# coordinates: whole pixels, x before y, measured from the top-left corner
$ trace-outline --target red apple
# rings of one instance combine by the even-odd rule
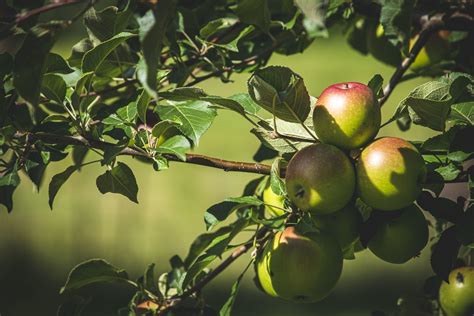
[[[380,107],[377,99],[372,90],[365,84],[354,82],[349,82],[331,85],[322,92],[316,103],[313,114],[314,129],[318,137],[322,142],[332,144],[344,149],[352,149],[360,147],[373,139],[376,135],[380,127],[381,119]]]

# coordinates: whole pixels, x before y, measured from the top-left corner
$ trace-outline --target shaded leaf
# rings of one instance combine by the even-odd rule
[[[245,197],[233,198],[229,198],[223,201],[212,206],[206,210],[204,217],[206,225],[207,230],[209,230],[220,222],[224,221],[230,214],[238,209],[247,207],[252,206],[259,206],[263,204],[263,201],[254,196],[243,196]]]
[[[434,245],[431,256],[431,265],[434,272],[445,281],[448,282],[449,274],[454,268],[457,257],[458,252],[460,248],[461,244],[457,239],[456,234],[455,228],[454,226],[445,230],[441,235],[437,243]]]
[[[269,32],[271,14],[269,9],[267,0],[238,0],[237,3],[236,13],[240,20],[244,23],[255,25],[265,32]]]
[[[54,74],[45,74],[43,78],[41,89],[41,91],[47,98],[52,100],[58,103],[58,104],[62,104],[66,95],[66,91],[67,87],[65,82],[61,76]]]
[[[61,187],[77,169],[77,166],[70,166],[67,168],[62,172],[53,176],[49,185],[49,193],[48,191],[49,198],[49,202],[48,202],[51,209],[53,208],[53,204],[55,197],[57,193]]]
[[[180,159],[180,160],[185,161],[186,159],[186,152],[191,148],[191,144],[189,142],[187,138],[181,135],[177,135],[165,140],[160,146],[155,149],[157,153],[166,153],[174,155]]]
[[[96,184],[99,190],[103,194],[108,193],[108,192],[121,194],[129,198],[132,202],[138,203],[137,197],[138,189],[135,177],[131,169],[125,164],[119,161],[116,166],[110,170],[108,170],[103,174],[96,179]]]
[[[118,282],[131,284],[127,274],[124,270],[117,268],[106,261],[102,259],[91,259],[78,265],[72,269],[67,279],[65,284],[61,289],[61,293],[68,291],[75,290],[91,284],[101,282],[114,283]]]

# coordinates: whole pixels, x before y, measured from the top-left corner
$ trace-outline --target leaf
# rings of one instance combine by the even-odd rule
[[[0,186],[0,204],[4,205],[9,213],[12,211],[13,205],[13,194],[16,188],[16,186]]]
[[[155,264],[153,263],[148,265],[145,271],[143,279],[143,287],[156,295],[161,296],[161,292],[159,290],[157,286],[157,282],[155,280],[155,276],[154,272]]]
[[[272,191],[276,194],[282,196],[286,195],[286,188],[284,180],[281,178],[280,173],[281,168],[282,160],[281,158],[276,158],[272,164],[270,176],[270,186]]]
[[[136,104],[137,112],[138,116],[143,123],[146,123],[146,117],[149,104],[151,99],[150,96],[146,90],[143,90],[141,94],[139,96],[136,102]]]
[[[448,119],[451,123],[457,124],[474,125],[474,101],[469,101],[471,102],[465,102],[459,103],[452,105],[450,115]]]
[[[468,246],[474,244],[474,205],[471,205],[463,214],[455,225],[456,233],[458,240],[462,242],[463,245]]]
[[[172,103],[156,107],[155,110],[159,115],[161,120],[169,120],[179,124],[177,127],[183,134],[190,138],[194,145],[197,146],[199,142],[200,137],[208,130],[217,114],[215,110],[209,107],[208,102],[198,101],[191,101],[187,102],[172,102]]]
[[[165,140],[160,146],[155,149],[157,153],[166,153],[174,155],[183,161],[186,161],[186,153],[191,147],[191,146],[187,138],[181,135],[177,135]]]
[[[38,103],[43,74],[46,67],[47,56],[54,43],[58,31],[62,26],[59,24],[41,24],[33,27],[28,33],[24,41],[22,46],[15,56],[14,65],[14,74],[13,81],[15,88],[19,95],[29,102],[34,105]]]
[[[258,113],[261,108],[258,104],[254,102],[248,93],[241,93],[230,96],[229,99],[233,100],[239,103],[244,109],[247,113],[256,114]]]
[[[461,170],[455,165],[453,163],[449,163],[449,164],[436,168],[435,171],[436,172],[441,175],[444,180],[447,181],[451,181],[455,179],[459,174]]]
[[[121,32],[108,40],[101,43],[85,53],[82,60],[81,68],[83,73],[94,72],[98,69],[107,56],[116,48],[125,41],[130,38],[137,35],[127,32]]]
[[[96,179],[96,184],[99,190],[103,194],[108,193],[108,192],[121,194],[129,198],[132,202],[138,203],[137,197],[138,189],[135,177],[131,169],[124,163],[118,162],[116,166],[110,170],[108,170],[103,174]]]
[[[263,69],[257,70],[248,81],[248,86],[249,94],[255,102],[279,118],[285,121],[299,123],[304,122],[308,116],[310,111],[310,97],[307,91],[302,78],[287,67],[275,66],[270,66]]]
[[[89,151],[88,147],[84,146],[74,146],[72,150],[72,159],[73,161],[75,166],[80,170],[81,165],[83,162],[85,158],[85,157]]]
[[[454,268],[457,257],[457,255],[461,245],[461,243],[457,240],[455,226],[453,226],[443,231],[438,241],[434,246],[432,251],[431,260],[431,265],[434,272],[445,281],[448,282],[449,274]]]
[[[184,262],[185,267],[189,268],[195,261],[204,251],[210,247],[223,239],[228,237],[228,236],[232,230],[232,226],[225,226],[213,232],[205,233],[200,235],[195,239],[191,245],[187,256]]]
[[[84,14],[83,20],[90,37],[96,41],[93,42],[101,42],[109,39],[118,33],[124,31],[133,12],[126,10],[120,12],[116,6],[110,6],[98,12],[92,7]]]
[[[45,74],[43,78],[41,89],[41,91],[47,98],[52,100],[62,105],[66,95],[66,88],[67,90],[66,84],[64,80],[61,76],[54,74]]]
[[[310,38],[319,37],[328,37],[328,32],[325,25],[326,6],[324,5],[328,2],[321,0],[296,0],[295,3],[300,9],[303,13],[304,16],[303,25]]]
[[[257,162],[261,162],[268,159],[272,159],[278,156],[278,151],[277,151],[266,146],[262,144],[261,143],[256,153],[254,154],[253,159],[253,160]]]
[[[45,73],[52,73],[69,74],[73,72],[75,71],[73,70],[63,58],[61,55],[54,53],[49,53],[47,57],[46,63],[45,68],[46,66]]]
[[[199,30],[199,35],[202,39],[206,40],[211,36],[220,31],[227,29],[232,26],[236,24],[238,21],[238,19],[224,17],[226,18],[220,18],[213,20],[209,22],[203,27]]]
[[[68,277],[64,286],[61,288],[60,293],[62,294],[68,291],[75,290],[91,284],[102,282],[113,283],[119,282],[120,283],[124,283],[133,284],[128,278],[127,272],[114,266],[102,259],[91,259],[80,264],[73,268]]]
[[[248,270],[251,265],[252,265],[252,261],[251,261],[244,270],[239,276],[232,286],[230,295],[229,297],[220,310],[219,315],[222,316],[230,316],[238,291],[240,287],[241,279],[242,281],[243,277]]]
[[[62,172],[53,176],[49,185],[49,205],[52,210],[53,208],[53,203],[56,195],[59,190],[62,186],[77,169],[77,166],[70,166],[67,168]]]
[[[236,13],[240,21],[244,23],[255,25],[260,28],[263,32],[268,33],[270,26],[270,20],[271,16],[267,0],[239,0],[237,3]]]
[[[18,175],[18,172],[15,167],[13,170],[6,174],[3,174],[0,178],[0,187],[3,186],[18,186],[20,182],[20,179]]]
[[[408,44],[408,41],[411,35],[410,33],[411,29],[412,16],[416,2],[415,0],[382,0],[380,16],[380,21],[384,28],[384,33],[387,38],[394,46],[399,47]]]
[[[378,98],[382,96],[383,94],[382,87],[383,89],[383,77],[379,74],[375,74],[368,83],[369,88],[370,87],[374,94]]]
[[[412,121],[416,124],[425,126],[438,131],[444,131],[451,105],[455,102],[458,97],[464,93],[465,88],[471,80],[467,77],[459,76],[449,81],[450,80],[431,81],[421,85],[416,88],[410,93],[408,97],[401,101],[394,116],[391,120],[397,119],[407,108]]]
[[[254,196],[243,196],[245,197],[233,198],[229,198],[223,201],[212,206],[206,210],[204,217],[206,225],[206,229],[209,230],[211,229],[220,222],[224,221],[230,214],[238,209],[247,207],[252,206],[259,206],[263,204],[263,201]]]
[[[138,77],[140,81],[151,97],[157,99],[157,76],[158,66],[160,62],[160,56],[165,37],[165,33],[170,22],[174,15],[176,4],[176,0],[160,0],[156,5],[154,10],[149,10],[142,17],[138,19],[139,27],[139,37],[143,53],[143,60],[141,65],[142,75]]]
[[[425,211],[429,213],[437,219],[440,219],[452,222],[453,223],[457,222],[462,215],[464,211],[455,202],[449,199],[441,197],[436,198],[432,196],[429,192],[423,191],[420,195],[417,200],[418,205]]]

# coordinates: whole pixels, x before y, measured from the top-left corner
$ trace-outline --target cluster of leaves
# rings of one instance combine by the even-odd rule
[[[434,14],[445,5],[434,6],[425,1],[353,1],[331,0],[323,3],[297,0],[241,0],[237,1],[211,0],[197,4],[193,1],[161,0],[136,2],[118,1],[117,6],[96,10],[92,0],[81,13],[88,36],[75,45],[68,60],[50,51],[59,35],[73,21],[41,21],[26,11],[37,6],[35,13],[41,11],[41,3],[26,5],[9,1],[6,6],[8,13],[0,33],[0,76],[4,84],[0,92],[0,203],[12,210],[12,194],[21,181],[18,172],[23,171],[39,189],[48,164],[71,156],[74,164],[52,178],[49,184],[49,203],[51,207],[59,190],[72,174],[89,164],[99,163],[107,168],[96,180],[99,192],[119,193],[137,203],[138,185],[131,169],[117,158],[121,155],[130,155],[152,164],[157,171],[169,168],[169,161],[189,161],[189,149],[197,146],[221,109],[231,110],[252,124],[252,132],[262,143],[254,157],[257,162],[275,158],[269,177],[261,177],[250,182],[241,197],[227,199],[210,207],[203,216],[207,232],[197,237],[184,260],[176,256],[170,260],[172,270],[155,278],[153,265],[149,266],[142,277],[134,281],[123,271],[102,260],[92,260],[79,265],[71,273],[62,291],[67,294],[100,282],[120,282],[132,287],[135,294],[121,314],[126,315],[159,314],[180,315],[180,308],[184,308],[183,314],[229,315],[244,271],[232,288],[230,297],[219,312],[212,312],[200,296],[200,289],[214,277],[215,270],[208,269],[230,251],[237,256],[258,245],[266,235],[283,228],[286,222],[293,221],[303,229],[313,229],[307,223],[308,218],[286,201],[287,213],[277,218],[265,217],[262,189],[269,183],[275,193],[285,196],[285,186],[281,177],[286,163],[296,151],[316,141],[312,126],[311,105],[315,100],[306,89],[303,78],[286,67],[263,67],[273,52],[291,54],[303,51],[316,36],[327,36],[327,28],[338,21],[349,25],[349,43],[358,42],[355,27],[360,16],[368,16],[382,23],[391,44],[406,53],[409,39],[419,26],[412,20],[419,14]],[[451,72],[417,87],[399,105],[388,123],[396,121],[402,130],[409,129],[412,123],[439,132],[434,138],[415,143],[423,154],[429,169],[427,188],[417,203],[433,218],[438,234],[432,255],[433,271],[445,279],[460,253],[470,252],[473,246],[473,177],[469,162],[474,152],[472,141],[474,114],[473,77],[462,67],[457,67],[458,72]],[[210,95],[193,85],[215,76],[226,82],[232,72],[253,72],[248,81],[248,92],[228,97]],[[454,202],[443,197],[451,182],[463,180],[470,193]],[[367,83],[379,97],[383,97],[383,78],[377,74]],[[62,306],[60,310],[65,316],[82,311],[73,301]],[[370,223],[372,210],[358,200],[357,205],[366,223]],[[266,120],[259,114],[265,110],[273,116]],[[91,155],[99,159],[86,161]],[[354,258],[350,250],[346,258]]]

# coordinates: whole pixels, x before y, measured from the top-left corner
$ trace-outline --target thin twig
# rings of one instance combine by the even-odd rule
[[[452,30],[457,30],[472,31],[474,28],[474,21],[472,16],[457,12],[447,16],[441,13],[430,18],[424,25],[417,40],[410,51],[408,56],[404,59],[402,61],[396,69],[387,85],[383,88],[384,95],[379,100],[380,106],[383,106],[397,85],[402,79],[404,74],[415,60],[420,51],[425,45],[433,33],[443,29]]]

